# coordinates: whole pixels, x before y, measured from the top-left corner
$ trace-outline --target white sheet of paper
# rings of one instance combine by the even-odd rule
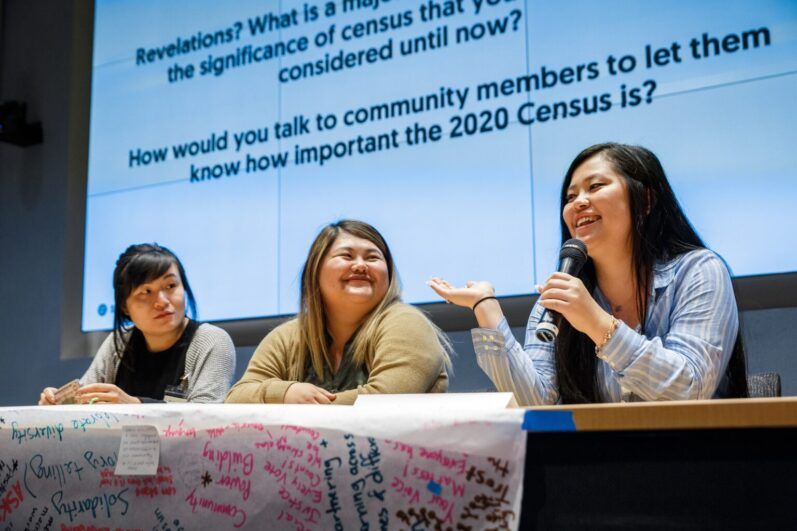
[[[117,475],[155,475],[159,464],[160,442],[157,426],[147,425],[127,425],[122,427],[122,434],[115,473]]]
[[[477,411],[503,409],[517,406],[513,393],[509,392],[487,392],[483,393],[439,393],[417,394],[359,394],[353,406],[364,407],[373,407],[388,408],[392,407],[403,408],[423,408],[430,407],[439,409],[444,408],[453,408],[461,410]]]
[[[393,398],[401,407],[347,407],[253,404],[144,404],[133,409],[124,405],[0,408],[0,435],[0,480],[11,476],[8,486],[11,513],[4,516],[20,528],[42,516],[40,500],[54,500],[53,524],[77,526],[76,513],[87,500],[96,500],[96,526],[108,527],[122,520],[127,528],[152,529],[154,524],[179,520],[205,529],[276,530],[352,528],[385,526],[389,529],[470,526],[475,530],[490,527],[518,529],[527,435],[521,430],[525,409],[484,409],[482,401],[498,399],[492,395],[453,395],[442,408],[444,395],[418,397],[415,404],[407,407],[408,395]],[[25,464],[52,472],[22,476]],[[131,462],[127,448],[140,452],[151,449]],[[121,431],[129,432],[120,446]]]

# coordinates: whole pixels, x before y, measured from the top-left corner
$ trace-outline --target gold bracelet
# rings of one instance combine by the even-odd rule
[[[613,336],[619,325],[619,320],[612,315],[611,317],[612,321],[607,331],[605,332],[603,340],[600,346],[595,345],[595,354],[599,355],[601,350],[610,340]]]

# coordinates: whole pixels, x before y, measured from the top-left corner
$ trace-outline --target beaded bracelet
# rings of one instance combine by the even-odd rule
[[[599,355],[601,350],[610,340],[613,336],[617,329],[619,325],[619,320],[612,316],[611,317],[612,321],[607,331],[605,332],[603,340],[600,346],[595,345],[595,354]]]
[[[476,307],[481,303],[487,300],[494,299],[492,300],[497,300],[497,297],[493,296],[488,296],[481,299],[474,304],[472,308],[472,311],[475,311]]]

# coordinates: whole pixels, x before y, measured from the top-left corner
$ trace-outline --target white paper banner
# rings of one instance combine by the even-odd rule
[[[359,408],[329,406],[187,405],[75,406],[0,408],[0,529],[80,530],[93,529],[288,529],[516,529],[519,522],[526,437],[521,427],[524,410],[466,411],[414,405],[399,409]],[[123,426],[155,426],[160,436],[160,463],[154,476],[115,475]]]

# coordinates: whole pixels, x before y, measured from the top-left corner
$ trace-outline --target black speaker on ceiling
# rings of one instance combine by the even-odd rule
[[[25,103],[14,101],[8,101],[0,104],[0,141],[10,143],[18,146],[25,147],[37,144],[42,143],[43,137],[41,122],[31,123],[27,123],[26,114],[26,107]]]

